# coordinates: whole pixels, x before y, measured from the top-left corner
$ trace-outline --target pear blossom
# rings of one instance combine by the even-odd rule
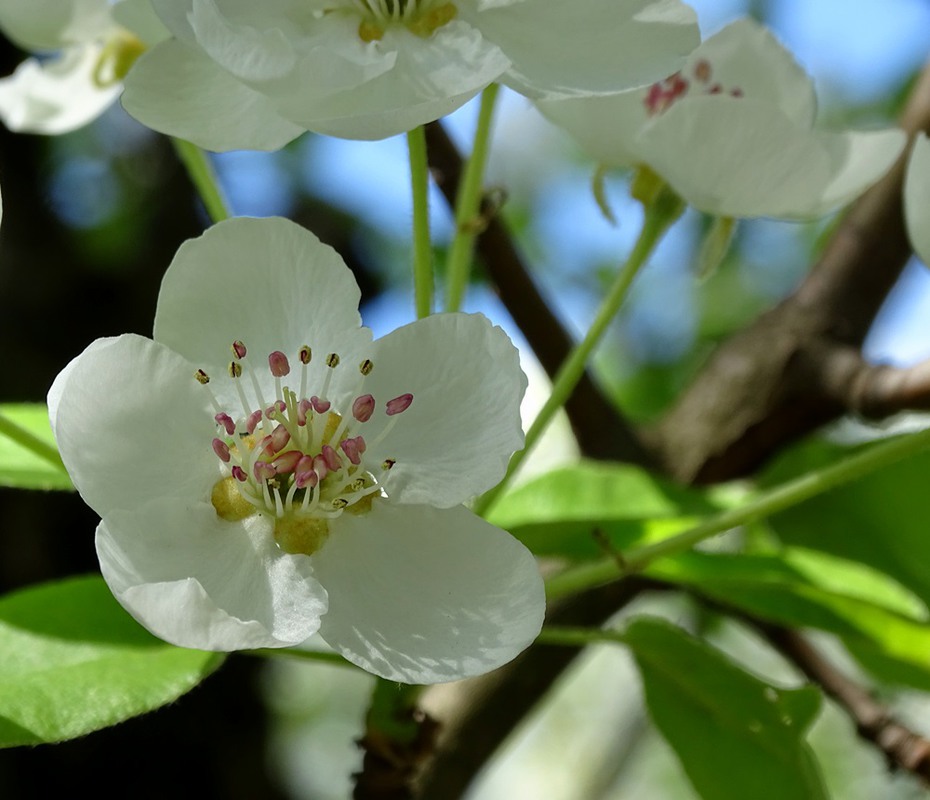
[[[572,135],[586,153],[607,167],[646,165],[666,181],[684,200],[701,211],[727,217],[768,217],[795,219],[818,217],[850,201],[883,175],[903,150],[904,132],[892,129],[863,132],[825,132],[813,129],[817,101],[811,79],[766,28],[747,18],[734,22],[702,43],[688,58],[682,70],[646,88],[589,98],[543,98],[536,105],[545,116]]]
[[[926,265],[930,265],[930,140],[925,133],[920,132],[915,140],[908,164],[905,182],[904,197],[905,217],[908,233],[916,254]]]
[[[229,0],[152,0],[152,5],[174,37],[144,54],[128,78],[122,103],[128,112],[150,127],[194,142],[208,149],[277,149],[306,130],[352,139],[378,139],[407,131],[450,113],[497,80],[533,98],[550,94],[583,95],[616,91],[651,82],[676,68],[699,41],[694,11],[677,0],[443,0],[267,0],[258,5]]]
[[[92,121],[111,105],[121,91],[121,79],[131,64],[145,48],[166,37],[167,33],[145,0],[124,0],[112,6],[108,0],[4,0],[0,5],[0,29],[21,48],[43,54],[22,62],[11,76],[0,79],[0,118],[10,130],[46,134],[61,134],[77,129]]]
[[[400,682],[433,683],[482,673],[512,659],[538,635],[544,612],[544,592],[535,560],[522,543],[467,510],[461,503],[500,482],[512,452],[523,444],[518,407],[526,386],[516,350],[504,332],[481,315],[444,314],[411,323],[377,340],[359,323],[359,288],[337,253],[287,219],[235,219],[221,223],[181,247],[163,279],[152,339],[130,334],[95,341],[60,373],[49,392],[50,417],[65,465],[82,497],[102,518],[95,541],[103,576],[121,605],[151,632],[176,645],[211,650],[293,646],[316,634],[348,660],[375,674]]]

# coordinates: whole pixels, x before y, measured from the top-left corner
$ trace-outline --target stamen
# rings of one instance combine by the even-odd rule
[[[372,372],[373,368],[373,363],[370,359],[366,359],[359,365],[359,370],[363,376],[367,376]]]
[[[225,429],[227,434],[231,436],[235,434],[236,428],[235,422],[233,420],[228,414],[222,412],[215,415],[215,420],[217,424],[222,425]]]
[[[382,468],[386,471],[390,470],[396,463],[396,459],[386,459],[382,464]]]
[[[312,407],[311,401],[306,399],[301,399],[297,406],[297,419],[298,425],[302,427],[306,425],[307,419],[307,413]]]
[[[413,395],[409,393],[406,393],[387,402],[386,407],[386,412],[389,417],[403,412],[410,406],[413,400]]]
[[[218,438],[214,438],[212,441],[212,446],[215,453],[224,463],[228,463],[230,460],[230,450],[227,444]]]
[[[321,455],[328,469],[333,472],[338,471],[343,467],[337,453],[333,447],[329,445],[324,445],[321,452]]]
[[[331,403],[316,396],[312,396],[310,401],[315,412],[322,415],[328,412],[331,407]]]
[[[353,403],[352,412],[354,418],[359,422],[364,423],[370,419],[375,408],[375,401],[372,395],[366,394],[355,399]]]
[[[246,425],[246,429],[249,435],[254,434],[256,427],[264,415],[260,408],[250,414],[247,419]]]
[[[288,474],[295,471],[296,466],[304,456],[300,451],[292,450],[285,453],[274,460],[271,465],[275,470],[277,474]]]
[[[247,353],[247,349],[244,343],[240,340],[237,340],[232,343],[231,347],[234,357],[240,360],[246,357]]]
[[[288,443],[291,437],[290,433],[284,425],[279,424],[273,431],[271,435],[271,446],[274,453],[280,452]]]
[[[204,370],[198,369],[194,374],[194,376],[198,382],[202,385],[206,385],[210,382],[210,378]]]
[[[232,475],[237,480],[241,482],[247,482],[248,478],[247,474],[243,468],[239,466],[234,466],[231,471]]]
[[[253,470],[254,477],[259,481],[263,483],[269,479],[275,476],[276,472],[273,466],[269,463],[261,460],[257,460],[254,465]]]
[[[312,357],[312,351],[309,345],[304,345],[299,349],[298,357],[301,364],[301,374],[299,390],[299,398],[304,399],[306,395],[307,366],[310,364]]]
[[[358,466],[361,462],[360,455],[358,449],[357,443],[355,439],[347,439],[340,442],[340,447],[352,464]]]

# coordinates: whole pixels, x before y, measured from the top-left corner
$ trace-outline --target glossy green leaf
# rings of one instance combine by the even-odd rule
[[[819,711],[820,695],[814,688],[775,689],[742,669],[718,651],[666,622],[642,618],[633,622],[624,634],[641,672],[649,713],[660,732],[674,749],[696,791],[706,800],[784,800],[791,797],[818,800],[827,796],[804,734]]]
[[[749,555],[690,553],[654,564],[648,571],[653,576],[689,586],[698,593],[762,619],[796,628],[815,628],[837,634],[865,667],[884,680],[930,690],[930,629],[926,609],[919,599],[882,574],[863,566],[818,553],[789,549],[778,555]]]
[[[68,740],[114,724],[167,704],[189,691],[222,663],[224,655],[179,648],[158,640],[138,625],[117,603],[100,577],[84,577],[29,588],[0,598],[0,748]]]
[[[930,602],[930,452],[921,452],[849,484],[800,504],[771,518],[770,525],[784,542],[818,550],[863,563],[887,574],[912,591],[926,603]],[[852,452],[852,448],[813,440],[794,449],[774,464],[764,477],[766,482],[775,483],[829,463]]]
[[[598,462],[583,462],[547,473],[508,493],[490,510],[489,521],[509,531],[537,555],[557,555],[581,560],[603,556],[605,539],[612,547],[620,549],[661,539],[690,526],[701,516],[720,509],[720,500],[666,481],[632,465]]]
[[[48,412],[45,404],[1,404],[0,409],[0,486],[34,489],[53,489],[72,490],[73,486],[63,466],[53,460],[57,449],[48,418]],[[37,450],[46,452],[46,456],[41,455]]]

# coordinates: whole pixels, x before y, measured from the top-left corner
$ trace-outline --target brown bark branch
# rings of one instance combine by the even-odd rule
[[[895,719],[886,707],[879,703],[861,686],[833,666],[802,636],[794,631],[757,622],[753,624],[776,649],[798,668],[804,675],[838,703],[854,722],[859,736],[875,745],[886,757],[890,767],[902,768],[930,784],[930,741],[906,727]]]
[[[823,352],[817,354],[817,369],[814,377],[818,382],[817,388],[825,397],[830,398],[849,412],[871,419],[882,419],[902,411],[930,409],[930,359],[906,368],[872,364],[865,360],[858,349],[841,345],[823,348]]]

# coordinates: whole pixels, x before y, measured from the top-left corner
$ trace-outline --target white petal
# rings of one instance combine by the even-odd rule
[[[52,60],[26,59],[9,78],[0,79],[0,117],[9,129],[15,131],[48,134],[61,134],[77,129],[97,118],[116,98],[121,90],[119,84],[99,88],[92,79],[101,53],[101,46],[95,45],[69,47]]]
[[[477,26],[487,38],[497,44],[514,65],[503,80],[513,88],[531,96],[550,94],[581,94],[614,92],[642,85],[663,78],[680,67],[686,57],[700,42],[694,10],[675,0],[537,0],[477,11],[469,10],[469,4],[462,3],[462,16]]]
[[[360,293],[353,275],[336,252],[301,226],[282,218],[233,218],[212,227],[201,236],[183,244],[165,274],[159,296],[154,337],[209,372],[229,362],[231,343],[241,339],[249,349],[246,366],[258,370],[263,380],[271,379],[266,357],[277,349],[288,355],[293,371],[299,368],[297,357],[300,346],[309,345],[314,354],[310,369],[311,387],[323,381],[325,355],[331,352],[343,354],[359,350],[371,342],[370,330],[360,327],[358,308]],[[218,381],[216,391],[223,392]]]
[[[368,459],[378,464],[388,458],[397,461],[385,478],[385,487],[393,502],[422,503],[444,508],[455,506],[500,482],[512,453],[524,444],[519,408],[528,381],[520,368],[517,350],[503,331],[479,314],[437,314],[400,328],[377,341],[374,346],[374,370],[366,380],[365,391],[372,394],[379,405],[375,416],[361,428],[369,445]],[[373,443],[388,419],[384,414],[384,403],[406,393],[414,394],[411,406],[393,419],[397,420],[382,443]]]
[[[718,83],[725,93],[738,88],[746,98],[774,104],[801,128],[811,128],[816,114],[816,96],[812,80],[797,63],[791,53],[763,26],[748,17],[732,23],[701,44],[688,60],[688,65],[683,72],[685,78],[691,81],[690,93],[697,93]],[[705,60],[712,68],[708,81],[703,85],[694,78],[694,65]]]
[[[84,500],[102,517],[117,508],[134,509],[157,497],[206,499],[219,474],[218,461],[211,448],[215,427],[207,393],[193,377],[193,367],[181,357],[161,345],[129,333],[114,339],[97,340],[69,365],[54,384],[49,396],[50,411],[61,455],[71,477]]]
[[[115,22],[132,33],[149,47],[154,45],[170,37],[170,33],[155,13],[151,6],[149,0],[120,0],[112,6],[112,17]]]
[[[930,140],[925,133],[920,133],[915,140],[908,167],[904,192],[905,212],[908,232],[916,254],[930,267]]]
[[[773,105],[750,100],[708,96],[683,98],[645,129],[637,142],[645,159],[688,203],[705,212],[734,217],[764,216],[789,219],[818,217],[853,199],[883,175],[898,156],[905,142],[902,132],[893,130],[859,133],[825,133],[802,130]]]
[[[104,33],[110,22],[108,0],[4,0],[0,5],[0,27],[8,38],[27,50],[54,50],[71,43],[89,41]]]
[[[389,27],[380,41],[362,46],[349,19],[332,22],[334,35],[341,33],[342,38],[332,43],[330,61],[338,64],[350,57],[352,49],[366,48],[393,59],[391,68],[352,86],[335,86],[331,79],[316,86],[306,80],[306,66],[301,70],[306,89],[279,97],[281,113],[312,130],[329,135],[358,139],[380,139],[410,130],[454,111],[499,77],[510,65],[509,60],[476,30],[462,21],[455,20],[439,29],[429,38],[419,37],[401,27]],[[338,90],[323,95],[320,90],[329,85]]]
[[[280,29],[273,27],[255,27],[234,22],[224,16],[213,0],[194,0],[193,9],[189,19],[198,42],[208,56],[234,76],[243,79],[261,80],[283,76],[292,70],[296,62],[296,56],[288,39]]]
[[[284,554],[274,543],[269,520],[257,514],[238,524],[220,520],[209,503],[184,504],[172,499],[159,499],[131,512],[117,511],[107,516],[97,529],[96,546],[102,572],[116,598],[140,623],[160,638],[182,647],[224,651],[250,648],[293,646],[318,631],[321,616],[327,609],[326,593],[313,577],[309,557]]]
[[[630,166],[640,160],[636,141],[636,137],[649,120],[644,102],[646,94],[641,89],[613,94],[589,97],[544,98],[536,101],[536,106],[549,120],[572,136],[584,152],[600,164],[615,167]]]
[[[303,133],[303,129],[281,117],[267,98],[237,80],[198,50],[175,40],[168,40],[147,51],[135,63],[126,78],[122,102],[125,109],[145,125],[158,131],[189,140],[209,150],[224,151],[235,149],[276,150]]]
[[[391,680],[419,684],[436,683],[482,674],[511,660],[533,641],[541,628],[545,607],[543,585],[533,556],[518,540],[460,507],[443,510],[421,506],[394,507],[376,502],[370,514],[360,518],[345,514],[332,527],[330,539],[313,559],[316,577],[328,589],[330,606],[320,631],[325,641],[350,661],[375,674]]]

